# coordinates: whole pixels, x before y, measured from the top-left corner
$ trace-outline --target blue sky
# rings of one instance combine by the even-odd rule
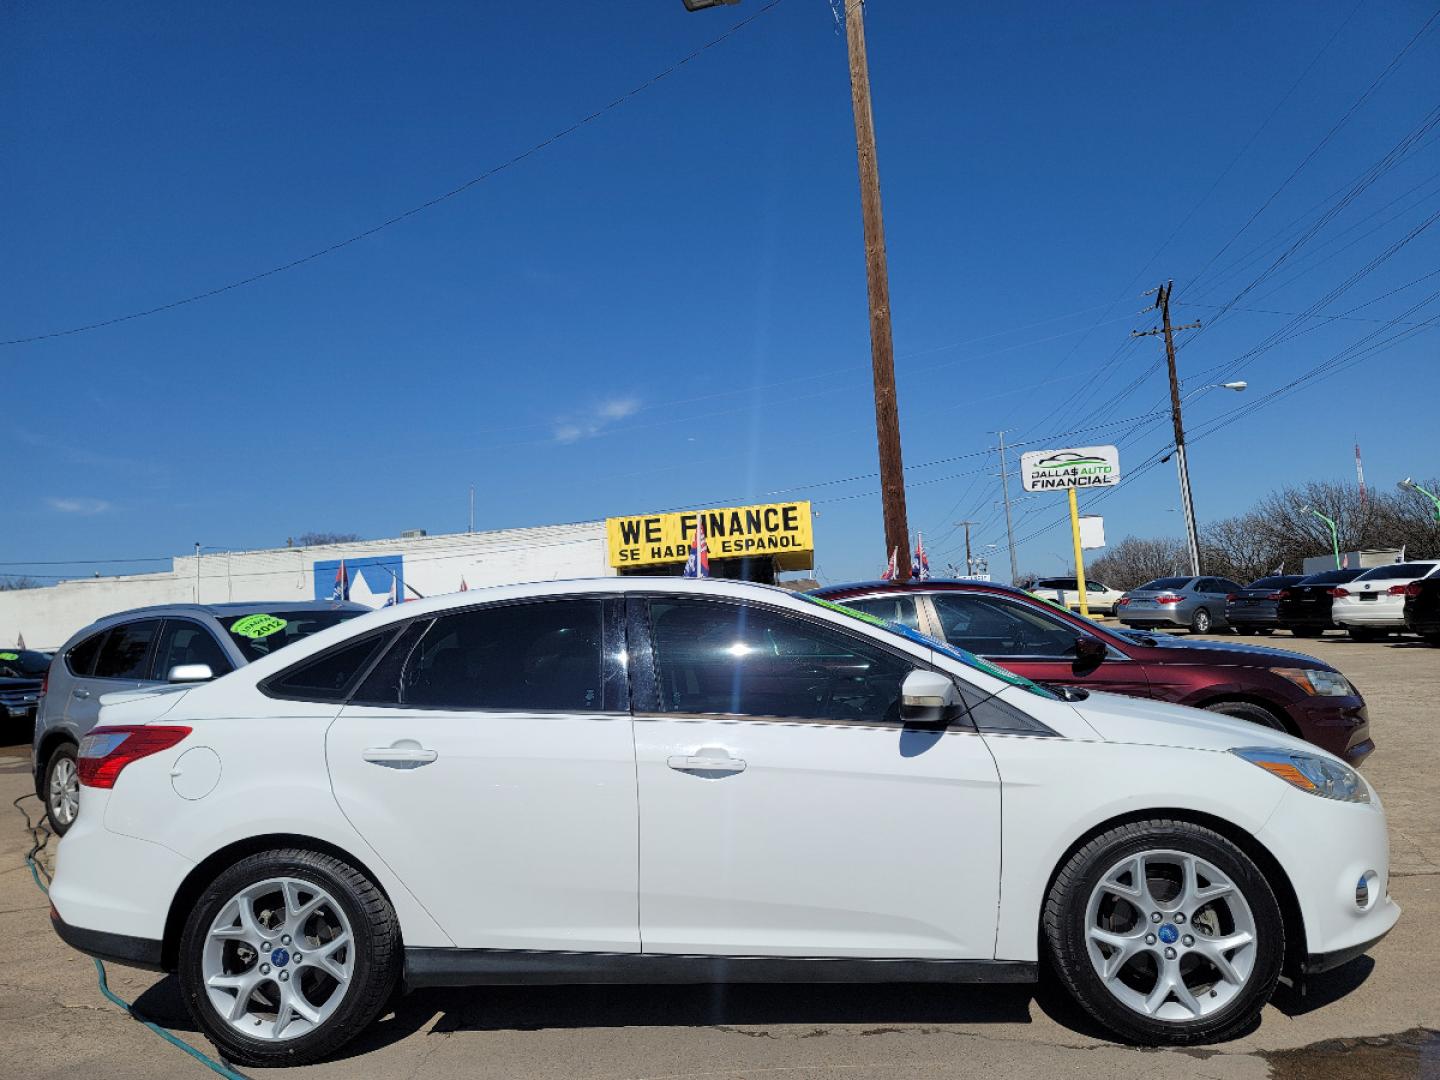
[[[309,529],[395,536],[401,529],[463,530],[473,481],[479,528],[573,521],[681,506],[787,498],[815,500],[819,571],[829,581],[874,575],[885,561],[876,482],[864,270],[845,49],[826,0],[785,0],[741,31],[591,123],[447,201],[324,258],[193,304],[93,331],[2,347],[9,393],[0,438],[8,466],[0,562],[158,556],[206,546],[268,547]],[[1234,298],[1435,107],[1440,23],[1432,27],[1294,177],[1290,176],[1432,15],[1422,3],[980,6],[871,0],[867,15],[911,520],[939,564],[955,556],[954,520],[977,518],[976,546],[1004,543],[993,431],[1034,448],[1122,441],[1122,468],[1154,459],[1169,438],[1159,340],[1128,337],[1152,322],[1140,293],[1174,277],[1177,322],[1222,316],[1182,348],[1196,504],[1202,520],[1235,512],[1288,479],[1352,479],[1351,442],[1360,439],[1371,484],[1436,473],[1437,330],[1407,326],[1437,316],[1437,227],[1366,268],[1440,207],[1440,136],[1432,129],[1249,292]],[[561,0],[541,5],[8,5],[0,47],[6,259],[0,261],[0,340],[29,337],[154,307],[246,277],[351,236],[490,170],[632,89],[761,8],[761,1],[689,15],[676,0],[605,4]],[[1152,466],[1099,504],[1109,535],[1179,533],[1173,465]],[[1021,568],[1053,573],[1069,563],[1058,495],[1016,502]],[[1206,437],[1206,427],[1378,330],[1377,343],[1407,328],[1415,334]],[[1301,320],[1301,335],[1245,357],[1307,311],[1348,318]],[[1245,396],[1199,389],[1222,374],[1251,382]]]

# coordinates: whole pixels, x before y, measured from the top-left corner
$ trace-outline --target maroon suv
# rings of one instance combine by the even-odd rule
[[[905,625],[989,659],[1034,681],[1150,698],[1216,711],[1295,734],[1356,765],[1373,751],[1365,703],[1358,691],[1335,669],[1313,657],[1271,648],[1237,644],[1197,643],[1162,633],[1104,627],[1012,587],[985,582],[928,580],[903,583],[880,581],[823,587],[813,594]]]

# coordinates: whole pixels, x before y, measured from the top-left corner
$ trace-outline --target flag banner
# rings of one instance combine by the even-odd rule
[[[331,596],[332,600],[348,601],[350,597],[350,582],[344,559],[342,559],[336,571],[333,591]]]
[[[892,549],[887,566],[882,575],[882,580],[895,580],[898,576],[898,548]]]
[[[929,560],[923,544],[923,534],[917,534],[917,541],[912,562],[912,577],[918,580],[928,580],[931,576]]]
[[[697,517],[695,530],[683,574],[686,578],[709,578],[709,552],[703,517]]]

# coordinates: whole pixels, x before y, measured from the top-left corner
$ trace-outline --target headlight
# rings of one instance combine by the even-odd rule
[[[1233,749],[1232,753],[1276,776],[1302,791],[1323,797],[1340,801],[1368,803],[1370,799],[1369,789],[1358,773],[1338,761],[1304,752],[1258,747]]]
[[[1353,687],[1343,675],[1336,671],[1324,669],[1270,668],[1272,672],[1292,682],[1308,694],[1323,696],[1348,696],[1357,693]]]

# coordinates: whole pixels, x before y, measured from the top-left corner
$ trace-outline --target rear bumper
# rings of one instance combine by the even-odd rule
[[[1188,617],[1183,618],[1176,614],[1153,609],[1147,610],[1142,613],[1131,613],[1128,607],[1118,609],[1118,618],[1126,626],[1138,629],[1144,629],[1152,627],[1188,627],[1191,623]]]
[[[1370,628],[1405,629],[1405,621],[1403,607],[1378,601],[1367,603],[1354,603],[1332,609],[1332,618],[1337,625]]]
[[[162,941],[76,927],[65,922],[52,904],[50,912],[51,923],[59,937],[71,947],[100,960],[150,970],[162,970]]]
[[[1254,626],[1273,627],[1278,625],[1278,616],[1274,608],[1244,607],[1231,609],[1227,607],[1226,616],[1226,621],[1235,626]]]

